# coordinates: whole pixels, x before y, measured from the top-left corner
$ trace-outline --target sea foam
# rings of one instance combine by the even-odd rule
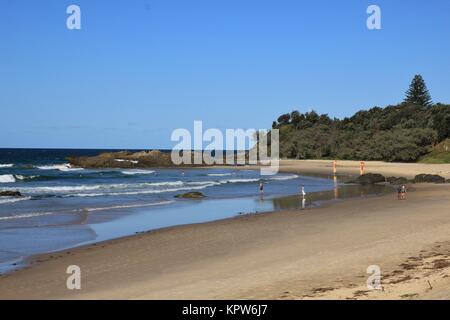
[[[44,212],[40,213],[29,213],[14,215],[2,217],[0,217],[0,221],[5,220],[11,220],[20,219],[37,217],[42,216],[51,215],[57,213],[55,212]]]
[[[270,180],[289,180],[299,178],[299,176],[294,174],[294,175],[275,176],[270,178]]]
[[[139,161],[135,160],[119,159],[114,159],[114,161],[119,162],[127,162],[135,164],[139,163]]]
[[[14,203],[17,202],[29,200],[31,199],[31,197],[27,197],[13,198],[8,197],[4,198],[0,198],[0,204]],[[1,221],[1,217],[0,219]]]
[[[11,174],[6,174],[4,175],[0,175],[0,183],[14,183],[16,181],[15,177]]]
[[[151,206],[164,205],[174,203],[174,201],[162,201],[160,202],[149,203],[143,204],[136,204],[122,205],[118,205],[106,207],[93,208],[89,208],[83,209],[83,211],[85,210],[89,212],[100,211],[110,210],[117,209],[136,208],[141,207],[147,207]]]
[[[128,175],[139,175],[152,174],[156,171],[152,170],[145,170],[137,169],[133,169],[131,170],[127,170],[121,171],[123,174]]]
[[[158,202],[139,204],[119,205],[104,207],[99,207],[78,209],[72,210],[67,213],[78,213],[86,211],[89,212],[101,211],[119,209],[146,207],[162,205],[170,204],[175,201],[162,201]],[[0,217],[0,221],[21,219],[32,218],[51,215],[59,213],[59,212],[49,211],[51,212],[37,212],[16,214],[8,215],[10,216]],[[19,199],[2,199],[5,200],[14,200],[18,201]],[[27,200],[30,198],[21,198],[20,200]],[[0,200],[0,204],[5,203]]]
[[[68,163],[64,164],[47,165],[43,166],[37,166],[38,169],[45,170],[57,170],[65,172],[70,171],[76,171],[83,170],[83,168],[75,168],[73,167]]]

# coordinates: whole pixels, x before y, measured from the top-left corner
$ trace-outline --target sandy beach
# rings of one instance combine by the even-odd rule
[[[0,299],[450,299],[450,184],[412,185],[406,201],[397,201],[395,193],[374,197],[351,199],[303,211],[295,210],[243,216],[207,223],[181,226],[158,230],[66,251],[36,256],[31,259],[28,267],[0,277]],[[450,179],[450,165],[392,164],[377,162],[366,162],[366,172],[411,178],[420,173],[439,174]],[[331,161],[282,161],[281,171],[309,174],[331,174]],[[78,265],[81,269],[81,290],[68,290],[66,268],[71,265]],[[382,290],[368,290],[366,282],[369,275],[366,271],[370,265],[380,266]],[[338,174],[359,174],[359,161],[338,162]]]
[[[387,177],[393,176],[398,177],[404,177],[410,179],[414,178],[416,175],[425,173],[439,175],[447,179],[450,179],[450,165],[446,164],[434,164],[412,163],[390,163],[379,161],[365,161],[365,173],[379,173]],[[332,175],[332,160],[280,160],[280,171],[285,172],[291,172],[307,174],[315,174]],[[353,161],[347,160],[345,161],[337,161],[337,174],[352,175],[359,175],[360,161]]]

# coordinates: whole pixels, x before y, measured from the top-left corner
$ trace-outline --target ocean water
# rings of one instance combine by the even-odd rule
[[[307,193],[324,192],[337,189],[337,182],[329,179],[301,176],[284,172],[274,176],[261,176],[257,170],[211,169],[104,169],[93,169],[71,168],[65,158],[72,155],[96,155],[106,150],[54,150],[0,149],[0,190],[19,190],[24,196],[20,198],[0,197],[0,271],[13,268],[30,255],[64,249],[93,242],[105,240],[163,227],[216,220],[243,214],[314,205],[314,201],[306,202],[296,197],[280,202],[280,196],[298,195],[300,186],[305,186]],[[176,199],[176,194],[198,190],[207,196],[204,200]],[[257,189],[261,180],[265,186],[265,193],[262,197]]]

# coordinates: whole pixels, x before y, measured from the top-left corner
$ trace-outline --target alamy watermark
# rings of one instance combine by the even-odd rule
[[[366,24],[368,29],[371,30],[380,30],[381,28],[381,8],[377,5],[369,5],[366,11],[370,16],[367,19]]]
[[[77,265],[71,265],[67,267],[66,273],[71,275],[67,278],[66,285],[67,289],[70,290],[81,290],[81,268]]]
[[[66,21],[66,27],[70,30],[80,30],[81,28],[81,10],[79,6],[77,5],[72,4],[67,7],[66,12],[69,15]]]
[[[202,121],[194,121],[193,134],[188,129],[180,128],[173,131],[171,135],[171,141],[178,143],[172,148],[171,159],[174,165],[261,165],[260,169],[261,175],[274,175],[278,173],[279,167],[279,129],[273,129],[269,131],[265,130],[247,129],[226,129],[224,134],[221,130],[214,128],[204,130]]]
[[[377,265],[371,265],[366,269],[367,274],[371,274],[368,278],[366,283],[367,285],[367,289],[372,290],[382,290],[381,281],[381,268]]]
[[[66,20],[66,27],[70,30],[81,30],[81,9],[79,5],[72,4],[67,7],[66,12],[69,15]],[[380,6],[372,4],[367,7],[366,12],[369,16],[366,21],[366,25],[369,30],[381,30],[381,10]]]

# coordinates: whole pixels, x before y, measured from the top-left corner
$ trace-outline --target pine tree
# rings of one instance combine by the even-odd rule
[[[429,106],[433,105],[431,97],[424,80],[421,75],[415,75],[406,94],[405,102],[425,106]]]

